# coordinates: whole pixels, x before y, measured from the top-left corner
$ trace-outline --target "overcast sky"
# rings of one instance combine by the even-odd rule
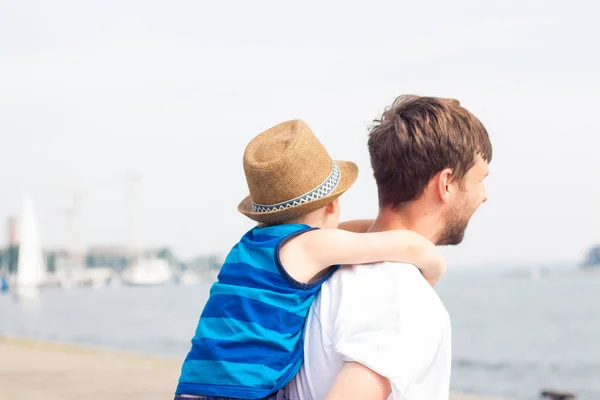
[[[487,126],[495,151],[487,184],[489,199],[474,216],[462,246],[444,250],[452,266],[578,260],[589,245],[600,241],[600,77],[598,6],[590,2],[529,1],[371,2],[191,1],[0,1],[0,219],[19,214],[23,197],[29,193],[35,199],[44,244],[51,246],[69,243],[69,229],[66,211],[76,190],[82,193],[80,240],[89,244],[123,243],[128,239],[127,178],[139,173],[139,209],[142,243],[149,245],[170,244],[181,257],[229,249],[252,224],[235,210],[247,190],[242,167],[243,148],[255,134],[285,119],[304,118],[335,158],[354,160],[361,169],[359,181],[342,199],[343,219],[374,217],[377,211],[376,193],[366,147],[367,127],[397,95],[408,93],[457,98]]]

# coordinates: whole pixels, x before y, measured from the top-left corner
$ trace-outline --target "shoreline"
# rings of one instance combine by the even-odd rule
[[[6,398],[58,400],[79,400],[83,398],[91,400],[110,399],[119,400],[152,399],[172,399],[179,374],[181,361],[173,357],[149,355],[123,350],[0,334],[0,386]],[[452,393],[451,400],[509,400],[491,396]]]

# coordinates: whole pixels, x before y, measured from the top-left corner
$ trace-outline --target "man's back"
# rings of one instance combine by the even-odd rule
[[[391,399],[416,400],[447,400],[450,374],[451,354],[451,333],[449,316],[436,293],[421,275],[416,267],[406,264],[383,263],[376,265],[367,265],[342,268],[324,285],[308,316],[305,331],[305,361],[298,375],[287,387],[288,396],[295,400],[323,399],[346,361],[358,362],[390,380],[392,391]]]

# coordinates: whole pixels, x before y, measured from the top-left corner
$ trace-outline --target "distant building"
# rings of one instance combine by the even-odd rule
[[[124,270],[129,264],[133,258],[133,254],[129,248],[122,246],[98,246],[94,247],[90,247],[87,252],[86,257],[86,266],[89,268],[110,268],[119,271]]]
[[[219,255],[206,255],[204,256],[199,256],[190,261],[185,264],[185,269],[196,272],[203,272],[219,270],[223,263],[222,257]]]
[[[108,267],[117,270],[124,270],[134,260],[136,255],[132,252],[130,248],[123,246],[100,246],[90,247],[87,252],[86,259],[86,265],[90,268],[100,267],[104,268]],[[147,249],[142,251],[142,256],[145,257],[162,259],[168,261],[170,267],[181,268],[183,264],[174,254],[170,248],[165,247]]]
[[[81,275],[86,268],[101,269],[108,268],[120,273],[129,267],[136,257],[129,247],[116,245],[90,246],[83,257],[71,253],[67,250],[58,248],[44,250],[47,270],[50,274],[67,277]],[[148,248],[142,252],[142,257],[154,258],[166,260],[172,269],[181,271],[188,270],[199,273],[219,271],[223,263],[222,256],[215,254],[198,256],[187,262],[181,261],[169,247]],[[19,247],[16,243],[0,250],[0,273],[14,274],[17,270]]]

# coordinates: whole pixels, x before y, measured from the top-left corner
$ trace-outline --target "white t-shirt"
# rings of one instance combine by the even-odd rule
[[[323,400],[345,361],[354,361],[364,365],[390,380],[392,392],[389,399],[402,400],[448,400],[451,362],[451,328],[449,316],[437,294],[422,276],[417,268],[409,264],[391,263],[383,263],[340,268],[323,286],[309,313],[305,330],[304,352],[305,360],[300,372],[286,388],[286,396],[292,400]]]

